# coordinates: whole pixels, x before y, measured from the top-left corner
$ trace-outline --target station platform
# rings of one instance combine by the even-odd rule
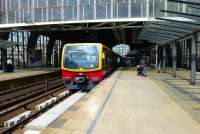
[[[137,76],[136,72],[132,70],[127,71],[117,71],[98,85],[98,86],[89,93],[85,95],[71,107],[63,113],[49,125],[37,132],[44,134],[200,134],[200,124],[194,117],[198,115],[193,115],[182,107],[181,103],[184,103],[184,98],[180,98],[181,93],[174,94],[171,92],[172,86],[167,84],[165,80],[171,80],[170,72],[165,75],[156,73],[155,71],[151,71],[147,77],[143,77]],[[199,106],[200,104],[188,97],[187,99]],[[179,82],[179,78],[173,78],[174,81]],[[176,100],[172,95],[177,96]],[[196,109],[199,113],[200,108]],[[189,109],[192,109],[193,104]],[[187,87],[190,84],[186,84]]]
[[[32,83],[37,82],[41,80],[42,80],[58,76],[60,76],[60,69],[58,68],[43,68],[45,69],[37,68],[33,69],[19,70],[14,70],[14,72],[6,73],[2,71],[0,71],[0,91],[6,90],[10,90],[9,89],[21,86]]]
[[[0,82],[3,81],[11,80],[20,78],[25,77],[37,75],[41,74],[45,74],[51,72],[58,71],[61,69],[57,68],[48,68],[44,69],[37,69],[21,70],[14,70],[14,72],[6,73],[2,71],[0,71]]]

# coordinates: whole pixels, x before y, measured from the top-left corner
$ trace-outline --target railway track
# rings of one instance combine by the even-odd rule
[[[47,110],[51,107],[63,100],[65,98],[71,95],[73,93],[70,93],[64,83],[59,77],[49,79],[45,80],[18,87],[8,90],[0,92],[0,134],[3,134],[16,133],[27,123]]]

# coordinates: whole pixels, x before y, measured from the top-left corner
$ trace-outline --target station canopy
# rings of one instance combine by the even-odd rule
[[[161,12],[163,12],[168,16],[168,14],[172,15],[172,17],[160,17],[156,17],[156,21],[152,22],[145,22],[144,28],[143,29],[139,37],[140,40],[146,40],[150,42],[155,43],[159,45],[163,45],[168,44],[174,41],[180,40],[181,38],[186,37],[194,33],[197,33],[200,29],[200,14],[199,16],[200,8],[200,1],[198,0],[184,0],[186,1],[178,0],[168,0],[168,2],[180,4],[185,5],[187,7],[186,11],[182,12],[178,11],[174,11],[173,9],[161,10]]]
[[[0,40],[0,49],[4,49],[9,47],[17,45],[17,43],[5,40],[1,39]]]

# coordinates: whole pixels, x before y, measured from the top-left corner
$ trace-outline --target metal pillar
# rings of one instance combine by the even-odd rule
[[[29,63],[29,56],[35,51],[35,47],[37,44],[37,42],[39,35],[40,34],[33,32],[32,31],[28,39],[27,52],[27,63]]]
[[[167,47],[163,46],[163,73],[166,73],[166,63],[167,57],[166,52],[166,48]]]
[[[51,58],[53,53],[53,49],[55,44],[56,39],[52,37],[51,38],[50,36],[49,41],[47,45],[47,49],[46,58],[46,66],[50,66],[51,64]]]
[[[77,0],[77,20],[80,20],[80,16],[82,16],[79,14],[83,12],[80,12],[80,0]]]
[[[94,19],[96,19],[96,12],[97,2],[98,1],[94,0],[94,8],[93,6],[94,10],[93,13],[94,11]]]
[[[1,49],[1,53],[2,65],[3,70],[5,71],[7,63],[7,48],[3,49]],[[9,36],[10,33],[8,32],[2,33],[4,32],[0,33],[0,38],[5,39],[3,40],[8,40]]]
[[[132,5],[130,4],[132,4],[131,1],[132,0],[128,0],[128,16],[130,19],[131,15],[131,9]]]
[[[26,68],[25,53],[25,36],[23,31],[22,33],[22,52],[23,58],[22,56],[23,60],[23,68]]]
[[[156,49],[155,47],[156,55],[156,70],[158,70],[158,45],[156,43]]]
[[[173,65],[172,70],[172,76],[175,77],[176,77],[177,61],[177,55],[176,48],[176,44],[174,41],[172,44],[172,67]]]
[[[17,61],[18,66],[18,69],[20,69],[20,54],[19,41],[19,32],[17,32],[17,44],[18,42],[17,47],[17,59],[18,63]]]
[[[58,48],[59,50],[59,45],[55,45],[55,48],[53,54],[54,52],[54,67],[58,67],[59,63],[58,52],[59,52]]]
[[[2,49],[2,61],[3,65],[2,63],[3,67],[4,72],[6,70],[7,60],[7,49]]]
[[[196,60],[197,54],[197,41],[198,39],[197,34],[193,34],[191,48],[191,74],[190,83],[191,85],[195,85],[196,83],[196,66],[197,58]]]
[[[111,19],[113,19],[114,15],[114,0],[111,0]]]
[[[35,50],[35,46],[37,45],[37,42],[39,35],[40,34],[33,32],[32,31],[28,39],[27,52],[30,52]]]
[[[150,0],[146,0],[146,17],[149,18],[149,12],[150,4]]]

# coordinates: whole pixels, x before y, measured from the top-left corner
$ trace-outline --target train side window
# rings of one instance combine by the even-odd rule
[[[105,53],[102,54],[102,59],[105,59]]]

